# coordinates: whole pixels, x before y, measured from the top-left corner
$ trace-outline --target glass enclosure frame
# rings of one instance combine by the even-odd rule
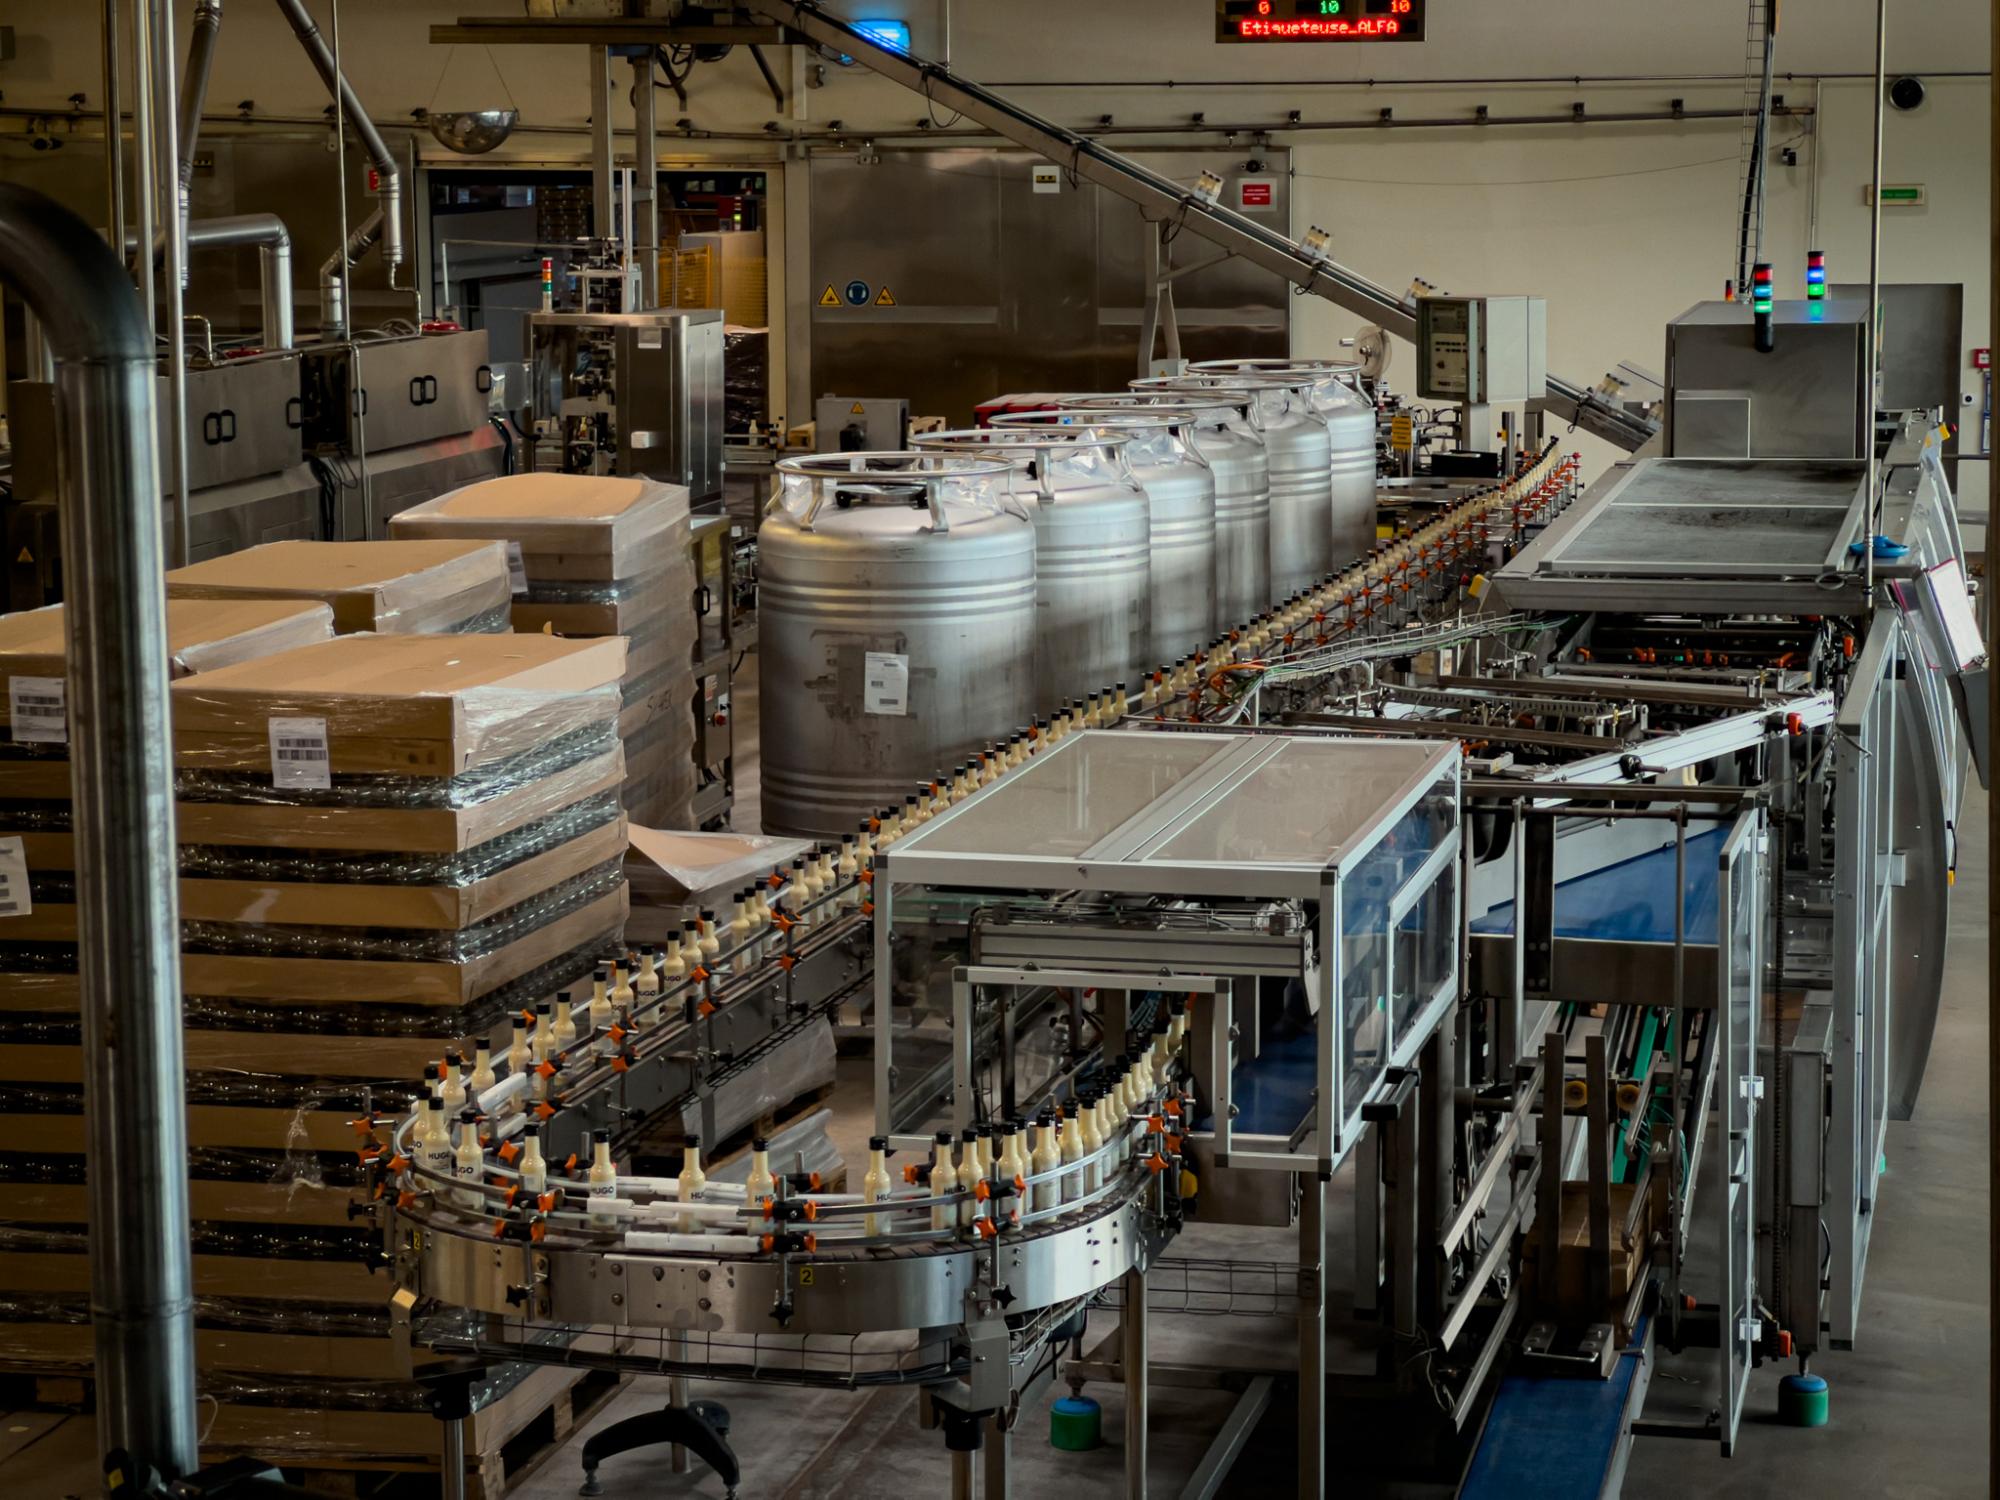
[[[1460,753],[1455,743],[1262,734],[1164,735],[1093,731],[1077,734],[900,839],[879,857],[875,877],[877,1130],[899,1148],[923,1149],[929,1138],[895,1132],[894,938],[897,910],[959,892],[995,900],[1012,891],[1184,897],[1189,901],[1295,900],[1311,922],[1316,945],[1299,943],[1298,977],[1316,1015],[1311,1103],[1287,1134],[1253,1134],[1230,1127],[1238,985],[1194,980],[1242,972],[1218,945],[1212,966],[1204,964],[1200,942],[1173,947],[1173,965],[1151,975],[1156,988],[1202,993],[1213,1007],[1210,1096],[1217,1156],[1233,1166],[1330,1173],[1361,1133],[1361,1110],[1388,1070],[1410,1062],[1455,1000],[1460,972],[1463,892],[1460,888]],[[1380,1028],[1366,1064],[1349,1076],[1349,1059],[1363,1050],[1345,996],[1347,898],[1356,892],[1386,944],[1383,985]],[[1170,767],[1160,788],[1137,796],[1131,782],[1150,764]],[[954,1041],[954,1079],[969,1078],[971,1043],[962,1032]],[[1105,966],[1106,987],[1120,988],[1118,964]],[[1066,956],[1050,962],[1067,972],[1081,967]],[[1051,811],[1070,822],[1049,832]],[[1103,785],[1093,817],[1090,785]]]
[[[1831,1248],[1827,1280],[1827,1330],[1833,1347],[1849,1347],[1855,1338],[1890,1109],[1891,964],[1899,853],[1895,846],[1894,805],[1898,757],[1905,752],[1897,667],[1907,651],[1903,624],[1894,610],[1876,614],[1853,671],[1853,682],[1837,720],[1834,743],[1836,857],[1833,875],[1834,929],[1832,951],[1834,994],[1832,1109],[1827,1160],[1826,1215]]]
[[[1764,960],[1767,837],[1762,808],[1746,808],[1730,829],[1718,857],[1717,1006],[1719,1041],[1722,1190],[1718,1225],[1724,1274],[1720,1352],[1722,1394],[1721,1447],[1724,1457],[1732,1453],[1763,1328],[1758,1312],[1758,1127],[1764,1080],[1757,1073]]]

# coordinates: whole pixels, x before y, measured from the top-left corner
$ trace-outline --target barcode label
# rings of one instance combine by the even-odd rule
[[[325,718],[316,717],[274,717],[268,721],[274,787],[285,789],[331,789],[330,755]]]
[[[908,691],[909,657],[901,654],[866,652],[865,657],[864,712],[871,715],[903,716],[908,714]]]
[[[32,911],[32,902],[22,837],[17,836],[0,838],[0,918],[29,915]]]
[[[529,588],[522,547],[518,540],[508,540],[506,544],[507,552],[507,562],[512,595],[517,597],[524,596],[529,592]]]
[[[12,741],[20,742],[67,743],[66,700],[66,680],[61,678],[15,676],[8,678]]]

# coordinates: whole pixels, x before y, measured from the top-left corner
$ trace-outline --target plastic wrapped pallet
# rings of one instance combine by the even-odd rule
[[[337,542],[279,541],[196,563],[166,574],[168,599],[317,599],[330,606],[339,633],[418,634],[504,632],[510,628],[511,587],[505,548],[462,538],[458,540]]]
[[[179,682],[173,694],[181,836],[185,1066],[201,1387],[229,1413],[232,1447],[263,1454],[434,1456],[412,1385],[379,1379],[393,1357],[373,1317],[382,1295],[363,1260],[376,1231],[347,1215],[362,1173],[355,1120],[405,1110],[443,1049],[478,1039],[505,1044],[508,1014],[580,983],[619,942],[625,913],[622,754],[616,735],[625,642],[511,635],[349,635]],[[17,1131],[18,1148],[0,1156],[0,1282],[14,1294],[0,1310],[0,1367],[43,1369],[88,1347],[72,1316],[88,1289],[83,1074],[73,942],[0,936],[0,1129]]]
[[[408,539],[489,539],[506,543],[515,569],[514,628],[574,638],[623,635],[629,642],[619,727],[626,754],[625,807],[634,820],[662,827],[685,826],[695,785],[693,660],[697,637],[687,489],[643,478],[536,473],[494,478],[441,496],[390,518],[391,536]]]

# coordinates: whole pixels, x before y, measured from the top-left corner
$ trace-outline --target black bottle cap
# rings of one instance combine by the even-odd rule
[[[768,1140],[762,1136],[753,1138],[752,1145],[753,1151],[768,1151]]]
[[[874,1151],[886,1151],[888,1146],[887,1137],[878,1135],[869,1138],[869,1150]]]

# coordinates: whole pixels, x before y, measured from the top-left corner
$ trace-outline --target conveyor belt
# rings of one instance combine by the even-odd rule
[[[1556,937],[1670,944],[1674,941],[1673,896],[1675,852],[1672,844],[1557,884],[1554,927]],[[1690,944],[1711,946],[1717,943],[1719,856],[1726,830],[1715,829],[1687,838],[1687,883],[1684,895],[1685,940]],[[1470,925],[1475,934],[1508,935],[1514,930],[1513,902],[1497,905]]]
[[[1650,1357],[1650,1313],[1637,1324],[1628,1352],[1621,1352],[1609,1378],[1507,1375],[1502,1381],[1459,1492],[1459,1500],[1593,1500],[1616,1493],[1623,1470],[1625,1433],[1644,1396],[1644,1364]]]

